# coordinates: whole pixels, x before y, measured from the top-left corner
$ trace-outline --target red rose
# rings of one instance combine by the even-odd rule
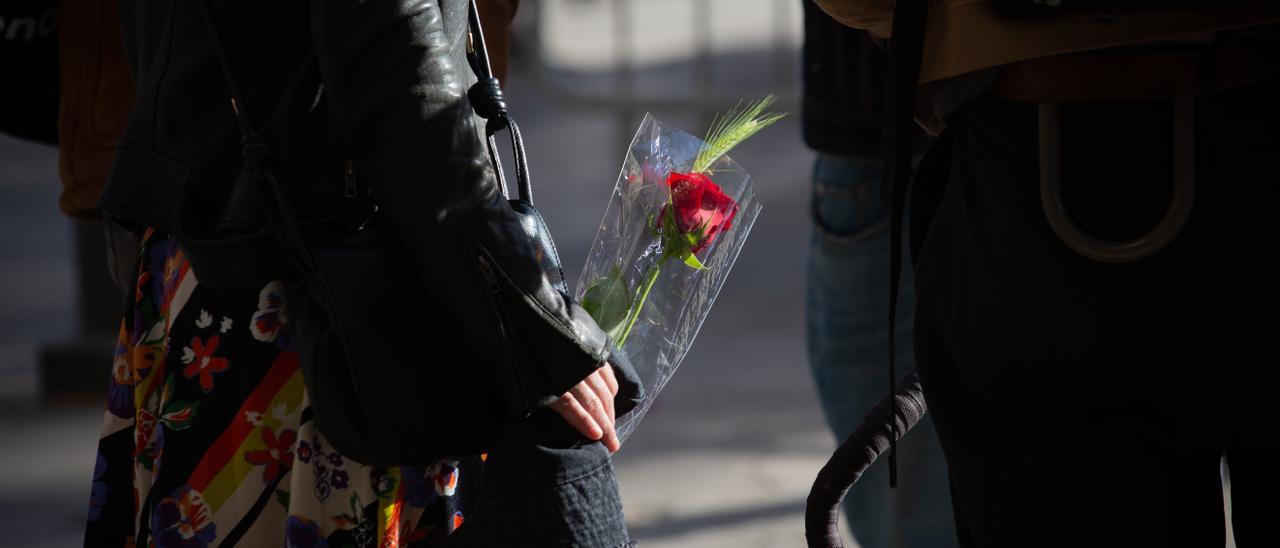
[[[700,173],[690,174],[671,172],[666,180],[671,192],[671,202],[674,209],[676,226],[683,232],[688,233],[703,229],[702,236],[692,250],[695,254],[710,245],[719,233],[729,229],[738,209],[738,204],[724,193],[707,175]],[[664,218],[665,208],[658,218]]]

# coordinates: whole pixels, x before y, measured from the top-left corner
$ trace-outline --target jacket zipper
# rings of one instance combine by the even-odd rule
[[[501,287],[498,281],[495,273],[488,259],[482,253],[476,257],[483,276],[488,284],[488,288],[491,294],[497,294],[501,292]]]
[[[344,195],[348,198],[354,198],[358,196],[357,179],[355,172],[355,161],[348,157],[345,162],[344,181]]]
[[[482,246],[477,245],[477,263],[489,291],[489,300],[497,326],[501,346],[514,375],[519,398],[522,406],[528,407],[527,392],[521,369],[515,359],[511,349],[512,341],[508,333],[508,325],[507,316],[500,300],[503,289],[494,267]]]

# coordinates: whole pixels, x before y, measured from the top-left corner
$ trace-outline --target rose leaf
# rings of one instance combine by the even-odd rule
[[[619,336],[630,311],[631,301],[631,293],[619,269],[615,267],[610,274],[595,281],[585,292],[582,299],[582,306],[598,324],[604,330],[615,340]]]

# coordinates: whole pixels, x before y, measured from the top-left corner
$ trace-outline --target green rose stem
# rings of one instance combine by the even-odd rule
[[[636,301],[632,305],[629,312],[625,327],[617,343],[617,347],[623,347],[629,334],[637,321],[647,299],[661,272],[663,266],[670,257],[670,253],[663,253],[655,264],[650,267],[646,274],[646,279],[642,290],[638,293]]]

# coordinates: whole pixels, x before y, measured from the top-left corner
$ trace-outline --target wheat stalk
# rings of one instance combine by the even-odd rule
[[[764,98],[752,103],[741,109],[741,101],[724,115],[715,118],[696,157],[693,168],[693,173],[708,173],[711,165],[733,148],[759,131],[785,117],[788,113],[772,113],[762,116],[764,110],[776,101],[776,96],[769,95]]]

